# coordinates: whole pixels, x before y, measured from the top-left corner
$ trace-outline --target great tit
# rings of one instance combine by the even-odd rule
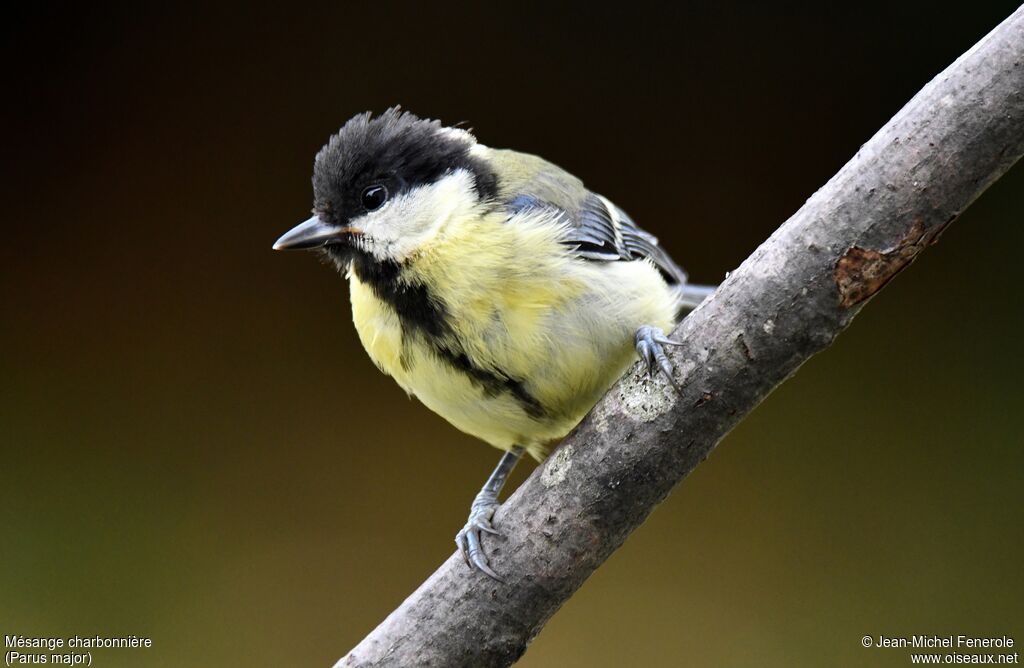
[[[536,156],[484,146],[469,131],[421,118],[395,107],[375,117],[368,112],[351,118],[315,156],[313,216],[277,239],[274,249],[316,249],[348,279],[354,325],[371,360],[410,394],[458,428],[506,452],[472,504],[468,520],[455,539],[468,565],[498,580],[481,546],[481,534],[496,534],[492,521],[501,487],[524,451],[541,461],[550,446],[565,436],[639,355],[651,375],[661,373],[672,383],[672,366],[662,347],[676,343],[665,336],[684,314],[713,293],[714,287],[688,284],[687,275],[650,234],[639,228],[621,208],[585,187],[577,177]]]

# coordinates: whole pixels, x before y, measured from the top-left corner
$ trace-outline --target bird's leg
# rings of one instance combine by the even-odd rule
[[[525,451],[522,446],[513,446],[513,448],[505,453],[484,485],[473,501],[467,522],[457,535],[455,541],[459,550],[470,567],[474,568],[499,581],[503,581],[490,567],[481,545],[481,533],[487,533],[498,535],[498,531],[493,528],[491,520],[499,505],[497,498],[509,475]]]
[[[648,377],[652,377],[657,369],[664,374],[668,381],[678,390],[673,374],[674,368],[672,363],[664,352],[663,345],[682,345],[682,343],[668,338],[661,329],[651,326],[642,326],[635,332],[635,344],[637,352],[647,367]]]

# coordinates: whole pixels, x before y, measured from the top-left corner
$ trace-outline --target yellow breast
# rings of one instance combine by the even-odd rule
[[[446,333],[439,342],[403,325],[401,315],[353,272],[349,275],[354,322],[362,343],[375,363],[405,389],[458,428],[500,448],[523,445],[539,458],[547,445],[569,432],[634,359],[633,332],[645,324],[671,329],[676,301],[656,269],[648,262],[589,262],[571,256],[551,221],[526,218],[512,221],[474,217],[453,221],[435,241],[407,262],[404,276],[425,286],[442,313]],[[438,355],[438,342],[463,355]],[[530,399],[543,409],[531,408]]]

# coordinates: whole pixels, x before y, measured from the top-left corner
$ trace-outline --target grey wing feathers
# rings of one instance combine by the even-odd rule
[[[558,209],[571,226],[564,242],[573,247],[576,255],[584,259],[598,261],[614,261],[650,258],[670,283],[684,285],[687,281],[687,273],[674,262],[668,254],[659,244],[657,238],[638,227],[626,213],[606,199],[586,190],[577,207],[563,206],[529,195],[517,195],[507,203],[512,213],[534,208]]]
[[[650,258],[655,264],[671,282],[681,285],[685,285],[688,278],[686,272],[678,265],[672,259],[660,245],[656,237],[638,227],[626,213],[609,201],[603,198],[598,198],[613,211],[619,234],[622,240],[621,247],[630,258]]]
[[[616,217],[600,198],[592,193],[587,193],[575,217],[569,212],[565,213],[572,223],[571,236],[565,242],[577,245],[577,253],[589,259],[612,261],[630,259],[629,252],[624,243]]]
[[[688,279],[685,271],[677,265],[659,244],[657,238],[638,227],[628,215],[607,199],[588,190],[580,180],[562,169],[538,157],[512,151],[490,149],[491,159],[501,164],[504,183],[503,199],[511,215],[530,208],[540,208],[558,211],[570,227],[564,243],[572,246],[577,257],[595,261],[626,261],[649,257],[669,282],[684,285]]]

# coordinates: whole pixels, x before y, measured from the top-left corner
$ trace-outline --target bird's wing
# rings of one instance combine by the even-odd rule
[[[655,237],[642,229],[621,209],[605,198],[586,189],[580,180],[556,166],[534,156],[507,151],[494,152],[503,154],[503,175],[507,176],[502,193],[505,205],[511,215],[534,209],[555,211],[567,225],[565,243],[573,248],[575,254],[582,259],[596,261],[626,261],[650,258],[670,283],[686,284],[687,273],[674,262]]]

